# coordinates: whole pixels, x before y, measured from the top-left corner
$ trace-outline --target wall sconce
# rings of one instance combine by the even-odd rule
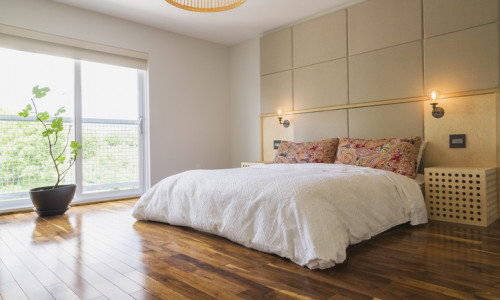
[[[443,117],[444,113],[444,109],[440,107],[436,106],[438,105],[438,103],[433,101],[437,101],[435,100],[439,98],[439,91],[438,91],[434,89],[430,91],[430,97],[433,102],[429,103],[432,107],[432,116],[435,118],[439,118]]]
[[[283,119],[282,115],[282,111],[280,108],[278,111],[278,116],[279,124],[285,126],[283,127],[288,128],[290,124],[289,120],[281,120]]]

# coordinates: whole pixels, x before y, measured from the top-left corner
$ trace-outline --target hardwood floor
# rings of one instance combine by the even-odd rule
[[[185,228],[147,222],[136,222],[131,213],[135,200],[121,201],[74,207],[61,217],[39,218],[35,213],[0,215],[0,299],[218,299],[482,299],[500,299],[500,220],[486,228],[482,228],[435,222],[415,227],[403,225],[384,233],[369,241],[349,247],[347,262],[326,270],[310,270],[276,256],[245,248],[222,238]]]

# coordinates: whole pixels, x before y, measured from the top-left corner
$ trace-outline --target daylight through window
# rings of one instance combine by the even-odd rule
[[[65,128],[73,127],[69,138],[78,140],[83,145],[83,151],[76,166],[66,178],[64,183],[76,183],[78,187],[74,202],[134,196],[140,194],[144,188],[144,147],[143,108],[144,70],[107,64],[76,60],[67,58],[0,48],[0,96],[0,211],[11,210],[31,206],[28,196],[28,189],[55,184],[55,173],[48,156],[46,142],[40,135],[41,125],[32,118],[24,119],[17,114],[30,102],[32,86],[48,87],[52,89],[47,96],[39,101],[39,110],[53,113],[60,107],[65,106],[64,121]]]

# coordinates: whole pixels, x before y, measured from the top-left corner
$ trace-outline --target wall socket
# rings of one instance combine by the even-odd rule
[[[274,149],[278,149],[279,145],[281,144],[281,140],[274,140],[273,145]]]

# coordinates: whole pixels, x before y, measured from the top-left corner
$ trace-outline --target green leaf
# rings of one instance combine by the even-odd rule
[[[49,119],[50,116],[48,112],[42,112],[38,114],[38,118],[42,121],[44,121],[48,119]]]
[[[42,136],[45,137],[46,137],[54,133],[54,130],[50,128],[42,132]]]
[[[22,117],[27,118],[29,115],[29,113],[23,110],[24,111],[19,112],[18,115]]]
[[[47,87],[41,88],[40,89],[38,85],[34,87],[33,86],[32,93],[35,99],[36,98],[41,98],[46,96],[47,92],[51,91],[49,90],[51,89]]]
[[[65,112],[66,112],[65,108],[64,107],[60,107],[62,108],[59,108],[55,114],[56,117]]]
[[[63,124],[63,119],[62,117],[58,117],[58,118],[53,119],[51,124],[51,128],[54,129],[55,132],[59,132],[63,130],[64,129]]]
[[[57,159],[57,163],[58,162],[61,164],[63,164],[66,158],[64,157],[66,156],[61,156]]]
[[[31,105],[29,104],[27,104],[27,105],[22,111],[18,113],[18,115],[24,117],[24,118],[28,117],[30,112],[32,109]]]
[[[81,151],[82,147],[77,141],[71,141],[70,146],[72,150],[71,152],[72,156],[72,158],[74,161],[79,154],[80,154],[80,149]]]
[[[71,141],[70,146],[73,150],[73,151],[75,150],[77,151],[83,148],[82,147],[79,143],[80,142],[75,141]]]

